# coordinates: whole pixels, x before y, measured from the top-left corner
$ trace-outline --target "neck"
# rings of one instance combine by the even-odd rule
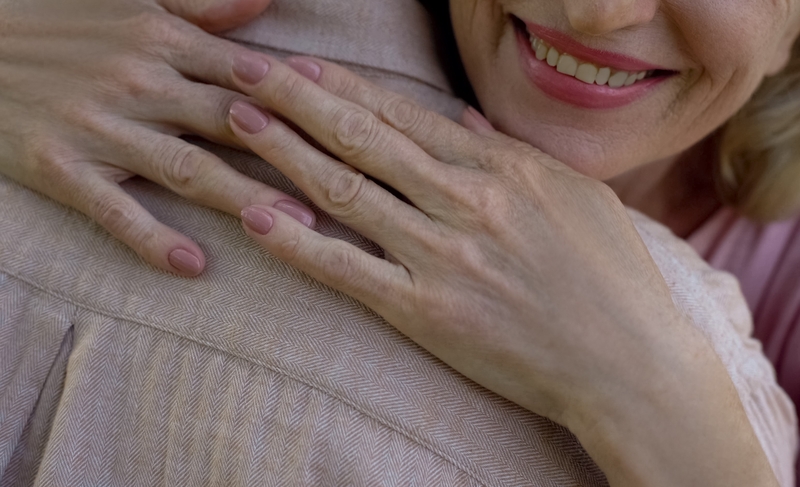
[[[717,156],[717,147],[716,138],[712,136],[680,155],[672,158],[654,162],[634,169],[607,182],[626,206],[633,208],[668,227],[679,237],[686,238],[707,220],[722,205],[716,196],[713,178],[713,166]]]

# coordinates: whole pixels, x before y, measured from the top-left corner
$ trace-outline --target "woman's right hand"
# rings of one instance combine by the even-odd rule
[[[209,34],[242,24],[262,12],[271,0],[0,0],[0,173],[88,215],[156,267],[185,276],[199,275],[206,262],[202,251],[191,239],[160,223],[118,185],[138,174],[195,202],[236,215],[244,208],[256,203],[280,208],[312,227],[315,214],[293,198],[242,175],[215,156],[178,138],[190,134],[235,147],[241,147],[227,123],[228,110],[235,101],[247,98],[236,90],[230,74],[232,59],[245,48]]]

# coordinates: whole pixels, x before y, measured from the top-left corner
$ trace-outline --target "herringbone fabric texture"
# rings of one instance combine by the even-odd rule
[[[483,389],[442,364],[360,304],[312,280],[261,251],[243,234],[239,220],[189,203],[148,182],[133,179],[124,186],[160,220],[197,240],[210,257],[207,272],[198,279],[182,279],[154,270],[85,217],[5,179],[0,179],[0,486],[298,485],[599,486],[607,482],[569,432]],[[269,17],[231,36],[266,49],[323,55],[334,40],[347,55],[336,59],[451,116],[462,106],[450,96],[433,56],[431,37],[423,13],[413,0],[284,0],[276,2],[280,23]],[[795,445],[794,410],[774,381],[773,372],[754,341],[748,340],[749,316],[734,279],[708,269],[691,250],[658,225],[632,213],[638,228],[674,293],[676,302],[708,337],[727,366],[755,429],[784,485],[790,486]],[[298,194],[292,184],[269,165],[248,154],[201,143],[241,171],[291,194]],[[381,249],[323,215],[320,232],[347,240],[378,256]],[[355,19],[373,26],[354,36],[331,25]],[[377,46],[393,42],[393,28],[416,40],[402,48]],[[321,35],[340,31],[340,40]],[[281,44],[292,34],[295,45]]]

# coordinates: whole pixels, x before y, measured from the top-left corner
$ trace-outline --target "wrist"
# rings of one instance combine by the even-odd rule
[[[605,473],[611,485],[776,485],[775,477],[745,413],[733,384],[724,366],[699,332],[693,329],[681,337],[675,336],[667,343],[661,341],[659,351],[651,350],[638,356],[639,362],[630,364],[630,371],[622,374],[617,381],[591,387],[564,412],[562,424],[572,431]]]

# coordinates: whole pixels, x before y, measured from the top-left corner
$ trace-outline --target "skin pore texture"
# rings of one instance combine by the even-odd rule
[[[480,384],[573,430],[614,485],[773,485],[770,468],[724,367],[699,333],[676,312],[667,286],[617,197],[598,180],[689,146],[666,148],[699,125],[700,100],[721,108],[713,92],[742,103],[771,63],[765,61],[730,94],[722,70],[706,81],[697,48],[719,51],[719,38],[711,45],[688,42],[681,19],[712,10],[709,4],[611,0],[543,2],[453,1],[453,13],[468,70],[485,110],[498,127],[541,148],[597,179],[587,178],[551,158],[472,119],[465,128],[367,84],[335,65],[281,62],[211,36],[191,22],[215,32],[229,22],[209,26],[210,13],[190,0],[118,2],[110,0],[0,0],[1,27],[0,126],[0,161],[18,161],[3,173],[89,215],[159,268],[189,276],[202,271],[202,252],[186,237],[163,226],[116,184],[136,173],[199,203],[243,217],[247,233],[276,257],[366,304],[438,357]],[[568,35],[588,47],[617,52],[683,73],[626,107],[597,114],[543,97],[521,67],[515,24],[507,14]],[[214,156],[173,137],[188,133],[253,151],[290,177],[319,207],[395,256],[391,263],[314,231],[285,204],[289,196],[244,178]],[[780,19],[794,4],[740,0],[704,23],[738,15],[776,36],[745,47],[779,48],[777,29],[757,19]],[[168,256],[177,249],[195,254],[197,265],[177,267]],[[625,19],[633,11],[640,25],[593,25],[592,19]],[[320,152],[278,117],[288,119],[328,150]],[[740,45],[745,21],[721,30]],[[242,0],[228,25],[258,8]],[[396,198],[364,173],[400,191],[413,205]],[[231,112],[231,123],[215,123],[214,114]],[[245,104],[249,99],[277,116]],[[709,28],[698,19],[695,31]],[[650,14],[662,20],[645,23]]]
[[[466,71],[486,115],[496,128],[540,149],[587,176],[605,181],[646,163],[669,160],[701,141],[734,114],[751,96],[764,77],[779,72],[788,60],[793,40],[797,37],[798,0],[603,0],[463,0],[450,2],[454,29]],[[557,31],[583,47],[627,56],[666,70],[658,75],[667,78],[631,103],[612,109],[586,109],[553,97],[538,88],[526,71],[525,63],[542,62],[522,55],[519,39],[531,24]]]
[[[320,208],[392,253],[392,261],[377,258],[350,244],[312,231],[273,208],[252,206],[241,212],[246,233],[274,256],[366,304],[403,333],[466,376],[522,406],[568,427],[614,486],[739,485],[743,487],[776,485],[776,480],[727,371],[703,335],[676,310],[669,289],[621,203],[605,184],[580,174],[525,144],[495,131],[466,113],[463,127],[367,83],[338,66],[312,59],[290,58],[285,63],[259,54],[236,59],[233,68],[240,89],[301,129],[340,160],[334,160],[308,143],[278,118],[253,105],[238,103],[231,109],[231,126],[242,142],[293,180]],[[407,204],[364,175],[386,183],[408,199]]]

